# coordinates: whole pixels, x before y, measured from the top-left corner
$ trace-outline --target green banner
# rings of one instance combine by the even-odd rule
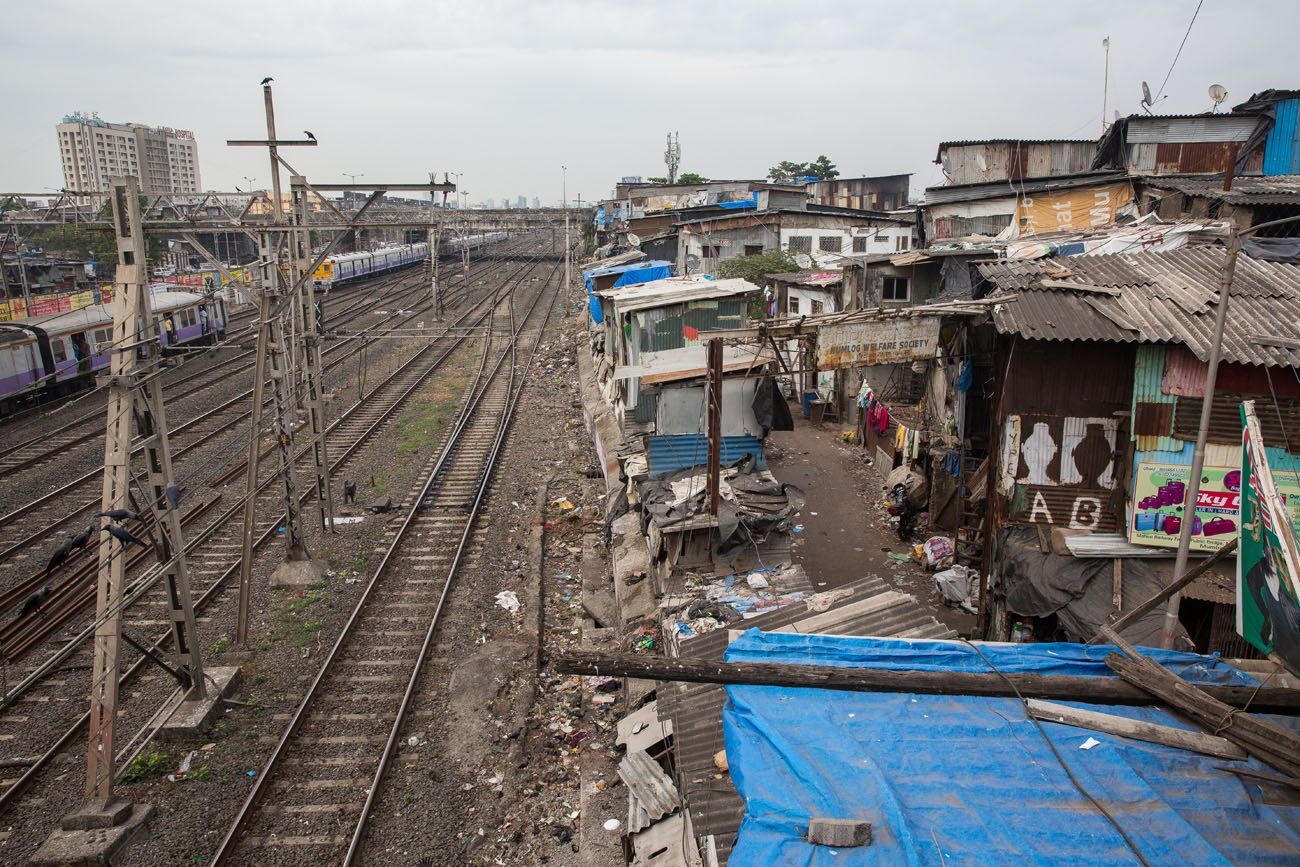
[[[1300,674],[1300,559],[1293,520],[1297,494],[1280,491],[1272,473],[1254,412],[1254,401],[1246,401],[1240,407],[1243,424],[1242,445],[1241,535],[1237,563],[1238,602],[1237,607],[1237,631],[1252,645],[1282,662],[1292,673]]]

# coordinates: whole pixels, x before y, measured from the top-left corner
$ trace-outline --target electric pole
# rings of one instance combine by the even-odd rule
[[[567,166],[562,166],[562,205],[564,212],[565,237],[564,242],[564,290],[562,294],[564,310],[564,317],[568,318],[570,314],[570,302],[568,296],[572,280],[571,267],[570,216],[567,201]]]
[[[155,551],[166,579],[175,651],[183,688],[196,698],[205,695],[201,651],[196,643],[195,624],[178,510],[179,494],[173,475],[159,372],[160,346],[150,307],[145,239],[140,212],[138,180],[131,177],[111,178],[111,214],[117,239],[118,260],[114,304],[113,346],[109,373],[102,511],[131,510],[130,480],[133,431],[137,419],[144,441],[151,508],[159,535]],[[115,744],[114,738],[120,670],[119,648],[126,562],[125,545],[101,526],[93,674],[90,704],[85,813],[121,815],[113,795]]]

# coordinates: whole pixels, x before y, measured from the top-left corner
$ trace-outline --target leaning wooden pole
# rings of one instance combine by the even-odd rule
[[[678,682],[827,689],[848,691],[1034,698],[1087,701],[1114,704],[1152,704],[1158,702],[1146,691],[1114,677],[1097,677],[872,669],[792,664],[726,662],[632,654],[608,654],[586,651],[568,651],[547,661],[551,669],[562,674],[625,677]],[[1300,689],[1206,686],[1199,689],[1228,705],[1262,710],[1291,711],[1300,708]]]

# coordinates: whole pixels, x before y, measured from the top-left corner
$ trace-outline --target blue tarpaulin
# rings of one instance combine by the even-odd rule
[[[603,323],[603,312],[600,299],[594,296],[596,277],[616,274],[620,275],[610,288],[615,288],[658,280],[673,276],[673,264],[665,260],[647,260],[634,263],[584,271],[582,276],[589,298],[589,311],[594,323]]]
[[[1052,864],[1127,865],[1141,863],[1116,829],[1071,782],[1018,699],[733,686],[724,713],[726,748],[733,782],[746,803],[746,813],[729,865],[915,865]],[[1105,805],[1149,863],[1213,865],[1300,863],[1300,808],[1264,805],[1259,784],[1214,767],[1231,764],[1270,772],[1258,761],[1236,763],[1188,751],[1052,723],[1041,724],[1087,793]],[[971,647],[958,643],[770,633],[750,630],[727,649],[729,661],[797,663],[904,670],[989,672],[989,667]],[[980,645],[998,671],[1113,678],[1103,659],[1112,647],[1054,644]],[[804,838],[810,815],[870,820],[874,838],[869,847],[836,849],[809,844]],[[1192,682],[1249,685],[1257,682],[1214,657],[1151,650],[1143,651]],[[1080,707],[1181,728],[1193,726],[1156,707],[1101,706],[1069,702]],[[1267,717],[1271,721],[1297,729],[1291,718]],[[1081,750],[1090,737],[1100,743]]]

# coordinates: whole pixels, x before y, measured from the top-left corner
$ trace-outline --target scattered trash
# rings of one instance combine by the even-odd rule
[[[923,546],[926,565],[932,569],[943,568],[950,565],[955,552],[952,540],[946,537],[934,536],[927,540]]]
[[[497,605],[511,614],[516,614],[520,611],[521,604],[515,591],[508,590],[499,592],[495,597]]]
[[[960,608],[970,613],[976,613],[973,598],[977,592],[977,573],[968,567],[957,565],[948,569],[935,573],[933,577],[934,584],[949,605]]]
[[[1089,750],[1102,743],[1093,737],[1089,737],[1078,747],[1082,750]]]
[[[729,768],[729,764],[725,748],[715,753],[713,757],[713,763],[718,770],[724,772],[728,772]]]
[[[764,589],[769,587],[769,582],[764,576],[758,573],[751,573],[746,579],[748,586],[754,589]]]
[[[888,558],[895,563],[901,564],[906,563],[911,559],[909,555],[897,553],[889,553]]]
[[[804,524],[796,524],[790,529],[794,534],[799,535],[804,532]]]
[[[605,821],[603,825],[604,829],[608,831],[617,831],[621,826],[621,821],[615,818],[612,818]]]
[[[193,761],[197,754],[197,750],[190,750],[181,761],[174,773],[166,775],[169,782],[176,782],[179,780],[183,780],[189,771]]]
[[[248,770],[245,775],[249,778],[254,778],[258,775],[256,770]]]
[[[369,509],[372,512],[376,514],[382,514],[396,509],[391,497],[384,497],[373,502]]]

